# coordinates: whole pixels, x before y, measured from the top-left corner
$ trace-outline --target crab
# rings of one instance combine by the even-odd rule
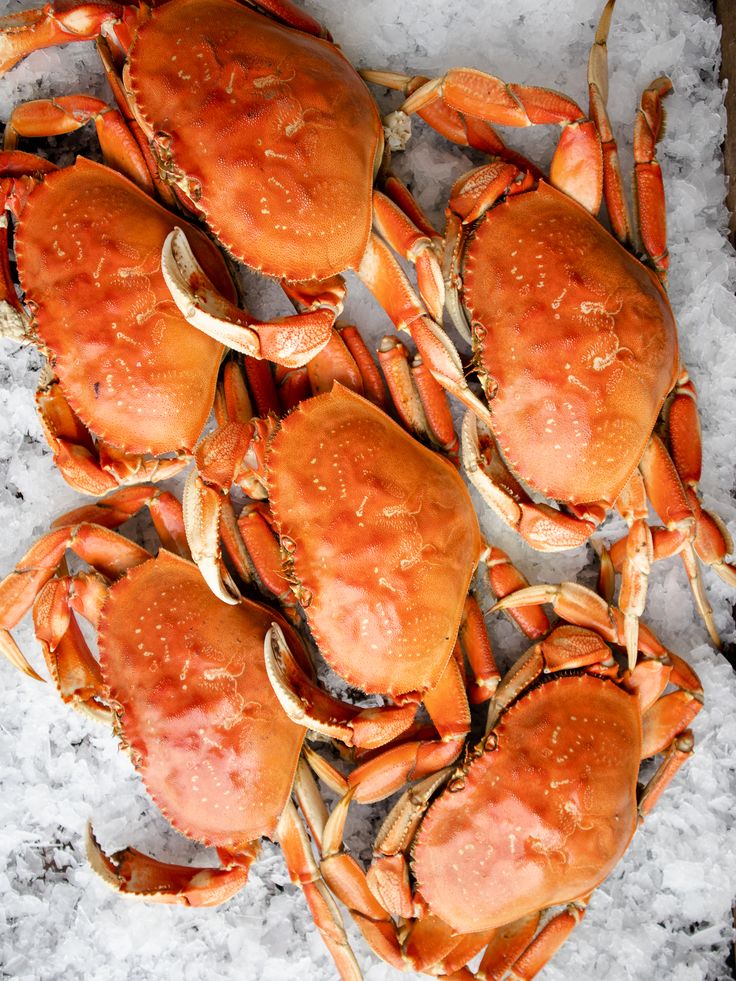
[[[679,358],[676,322],[665,289],[668,264],[663,183],[655,148],[664,128],[663,100],[672,87],[668,78],[657,78],[642,95],[634,131],[634,178],[638,233],[645,258],[638,259],[607,109],[607,39],[615,0],[608,0],[599,23],[588,64],[590,115],[552,91],[509,84],[478,70],[457,68],[434,80],[376,72],[363,72],[365,78],[409,92],[403,112],[430,111],[437,101],[490,123],[518,126],[557,122],[564,127],[546,180],[534,166],[499,150],[492,161],[462,177],[451,190],[444,241],[447,305],[457,329],[473,343],[475,364],[490,406],[491,422],[467,413],[462,434],[463,461],[469,477],[498,515],[534,548],[549,551],[577,547],[589,539],[612,507],[618,509],[630,528],[614,555],[623,577],[618,603],[626,614],[628,651],[634,663],[638,617],[644,609],[648,574],[653,561],[679,552],[685,565],[698,608],[716,645],[719,639],[701,581],[698,556],[731,586],[736,586],[736,568],[724,560],[733,547],[723,523],[700,504],[701,445],[695,388]],[[604,194],[613,235],[595,220]],[[651,529],[647,519],[649,500],[665,526]]]
[[[117,101],[151,155],[163,181],[173,187],[178,201],[193,206],[234,259],[279,280],[301,312],[278,324],[254,324],[201,272],[183,231],[171,234],[161,260],[173,297],[192,324],[248,354],[280,362],[300,347],[304,361],[326,343],[345,296],[341,272],[354,269],[387,311],[396,326],[411,333],[429,370],[446,388],[483,415],[485,408],[465,382],[462,364],[451,342],[420,302],[386,243],[371,230],[374,223],[395,250],[416,262],[430,314],[441,312],[443,283],[436,253],[404,187],[387,180],[384,194],[372,188],[384,157],[384,133],[378,109],[364,82],[318,23],[287,0],[241,4],[234,0],[171,0],[153,7],[64,1],[0,19],[4,71],[38,47],[96,38]],[[38,102],[39,115],[50,115],[49,101]]]
[[[582,918],[592,892],[610,873],[627,848],[640,820],[644,819],[693,750],[694,738],[688,726],[702,706],[702,687],[688,662],[664,648],[642,624],[639,635],[640,653],[633,671],[619,667],[615,651],[624,641],[624,616],[581,585],[565,584],[533,587],[501,600],[499,607],[550,601],[565,620],[521,657],[502,679],[491,702],[485,735],[458,765],[429,776],[404,793],[379,830],[373,864],[367,874],[342,848],[343,829],[352,791],[337,805],[325,829],[321,872],[333,893],[347,905],[372,948],[393,966],[458,978],[533,978]],[[641,790],[637,786],[640,761],[661,753],[663,758]],[[465,966],[485,949],[476,973]],[[539,931],[540,920],[552,907],[565,906],[548,917]]]
[[[80,157],[72,166],[59,168],[42,158],[16,150],[0,153],[0,191],[3,207],[15,216],[15,251],[25,307],[16,294],[7,257],[7,223],[3,223],[0,245],[0,334],[34,342],[50,359],[36,398],[41,422],[61,475],[78,491],[99,496],[122,484],[169,477],[186,465],[211,411],[224,348],[220,343],[191,328],[173,304],[160,271],[160,250],[167,235],[180,219],[158,204],[140,152],[123,137],[126,132],[121,116],[96,98],[73,97],[77,124],[95,118],[107,161],[129,175]],[[201,232],[189,225],[187,233],[203,265],[232,299],[237,296],[223,256]],[[25,133],[24,105],[11,117]],[[60,112],[71,111],[62,98]]]
[[[318,371],[329,390],[302,400],[287,416],[229,422],[203,440],[184,493],[185,523],[193,557],[216,595],[227,603],[238,599],[221,574],[220,540],[224,524],[237,530],[230,552],[239,556],[239,572],[247,577],[250,569],[298,623],[302,611],[319,652],[338,676],[367,694],[389,697],[396,704],[360,710],[326,694],[296,664],[276,625],[264,644],[269,674],[282,705],[293,720],[371,756],[352,772],[349,779],[363,801],[377,800],[399,788],[409,775],[446,765],[460,753],[470,722],[460,649],[455,646],[459,634],[475,676],[470,693],[474,701],[488,699],[498,678],[478,604],[467,592],[477,565],[482,559],[495,595],[505,595],[525,582],[505,554],[482,541],[472,501],[458,471],[437,452],[418,443],[377,406],[334,380],[336,360]],[[405,353],[391,346],[381,354],[394,389],[404,394],[411,384]],[[229,496],[232,484],[239,484],[253,500],[234,523]],[[418,704],[423,701],[438,731],[418,734],[414,722]],[[547,630],[546,617],[520,620],[521,627],[535,637]]]
[[[156,804],[172,826],[187,837],[216,848],[221,868],[169,865],[129,847],[107,857],[90,831],[86,848],[92,868],[116,891],[156,902],[208,907],[224,902],[244,887],[262,835],[280,842],[292,881],[300,886],[342,977],[356,981],[361,977],[346,938],[339,912],[320,876],[305,828],[291,799],[293,793],[319,846],[327,813],[302,750],[305,730],[287,718],[270,686],[262,655],[264,633],[277,622],[291,653],[307,674],[311,674],[311,660],[298,634],[275,609],[246,598],[227,607],[214,597],[188,556],[179,501],[150,485],[120,489],[99,502],[63,516],[50,533],[39,540],[0,586],[0,610],[5,652],[24,673],[37,676],[7,632],[33,606],[35,630],[50,672],[63,700],[87,715],[112,724]],[[156,557],[112,530],[146,504],[164,544]],[[93,658],[74,615],[78,613],[98,629],[99,663]],[[90,572],[68,575],[63,559],[68,548],[93,566]]]

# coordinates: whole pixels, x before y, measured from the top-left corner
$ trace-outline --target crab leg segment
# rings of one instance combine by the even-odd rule
[[[592,213],[598,213],[602,191],[602,158],[599,138],[594,124],[586,119],[579,106],[561,93],[542,88],[509,84],[498,78],[474,69],[458,68],[449,71],[442,77],[427,82],[411,94],[400,107],[407,114],[424,109],[440,98],[451,108],[494,124],[522,127],[538,124],[556,123],[564,127],[552,164],[550,176],[555,187],[571,196]]]
[[[346,936],[341,916],[315,861],[306,832],[291,801],[287,801],[278,824],[277,837],[283,851],[291,879],[302,889],[317,927],[344,981],[360,981],[361,974]]]
[[[71,42],[92,40],[100,34],[104,28],[111,27],[122,17],[124,8],[121,4],[102,1],[92,3],[75,3],[51,2],[41,8],[8,15],[0,19],[0,73],[6,72],[25,57],[34,51]]]
[[[273,624],[264,641],[264,654],[270,681],[287,715],[296,723],[340,740],[350,746],[369,749],[379,747],[397,738],[413,723],[416,712],[416,705],[367,709],[357,709],[329,696],[306,675],[292,655],[282,631],[277,624]]]
[[[589,108],[590,116],[594,120],[601,142],[603,166],[603,190],[612,230],[615,236],[628,248],[631,244],[631,222],[623,185],[617,147],[607,110],[608,86],[608,66],[607,41],[615,0],[609,0],[604,9],[598,25],[588,64]]]
[[[638,619],[645,607],[649,571],[654,557],[651,531],[647,521],[648,512],[646,492],[640,472],[636,469],[616,502],[619,511],[626,521],[630,529],[626,541],[626,557],[623,563],[619,605],[625,616],[625,634],[626,646],[630,662],[635,661],[638,644]]]
[[[477,420],[472,413],[466,413],[463,422],[461,440],[463,466],[470,480],[485,500],[504,522],[520,534],[529,545],[541,551],[555,551],[576,547],[586,542],[597,526],[592,521],[564,514],[547,505],[534,502],[508,470],[501,459],[491,432],[482,420]]]
[[[36,636],[41,646],[47,666],[62,700],[81,713],[108,724],[112,722],[113,714],[106,704],[107,694],[98,663],[92,655],[76,620],[71,614],[72,607],[87,607],[84,612],[88,619],[96,623],[102,603],[106,597],[107,589],[99,578],[94,585],[94,595],[90,593],[88,581],[86,591],[84,577],[67,577],[50,580],[40,592],[34,604],[33,613]],[[82,596],[74,596],[78,588]]]
[[[666,234],[666,217],[663,180],[660,166],[656,158],[656,145],[664,131],[664,112],[661,100],[673,89],[669,77],[659,77],[642,93],[640,107],[636,115],[634,135],[634,182],[638,229],[643,246],[661,279],[665,282],[669,263]]]
[[[10,151],[15,150],[19,136],[31,138],[57,136],[73,132],[94,120],[101,151],[106,164],[129,178],[147,193],[153,196],[155,189],[148,162],[120,112],[101,100],[82,94],[35,100],[16,106],[10,115],[4,136],[4,149]]]
[[[246,850],[231,858],[231,864],[223,869],[174,865],[161,862],[131,847],[121,850],[109,857],[103,852],[95,838],[92,829],[88,826],[86,845],[89,864],[108,886],[118,892],[159,903],[199,907],[216,906],[228,900],[246,885],[250,865],[257,856],[259,845],[258,841],[251,842]]]
[[[397,261],[382,240],[374,234],[369,239],[367,248],[357,272],[359,277],[380,303],[398,330],[403,330],[411,335],[425,364],[440,385],[457,398],[482,419],[490,421],[490,414],[487,408],[470,390],[465,380],[463,367],[456,350],[441,327],[428,316],[424,307],[419,301]]]
[[[564,582],[558,585],[542,584],[529,587],[499,600],[491,610],[497,610],[551,603],[556,613],[577,626],[590,628],[603,636],[610,643],[623,646],[625,634],[624,615],[620,610],[610,606],[597,594],[577,583]],[[644,625],[639,624],[638,648],[640,652],[657,659],[668,658],[670,654]],[[629,662],[630,669],[634,669],[634,663]]]
[[[378,191],[373,192],[374,227],[386,240],[396,252],[415,264],[419,290],[434,320],[441,321],[444,304],[444,283],[441,268],[434,249],[432,239],[416,226],[404,211],[396,205],[392,199]]]
[[[183,316],[193,326],[222,343],[249,356],[274,361],[287,367],[299,367],[305,364],[329,342],[332,326],[342,307],[335,308],[329,302],[329,293],[325,298],[325,302],[313,310],[265,323],[256,320],[217,292],[197,261],[182,229],[173,229],[165,241],[162,252],[162,271],[173,299]]]

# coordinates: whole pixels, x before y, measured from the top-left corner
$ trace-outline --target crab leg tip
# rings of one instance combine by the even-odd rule
[[[219,563],[216,559],[205,558],[198,561],[198,565],[205,581],[213,593],[222,601],[230,605],[237,605],[240,600],[240,594],[232,580],[227,585],[223,579]]]
[[[625,614],[624,623],[624,633],[626,650],[629,670],[632,671],[636,665],[638,656],[638,638],[639,630],[638,619],[635,615]]]
[[[498,600],[490,612],[518,607],[537,605],[550,602],[560,593],[560,587],[553,585],[534,585],[514,592]]]
[[[31,678],[40,682],[45,683],[45,679],[38,674],[23,655],[9,631],[0,628],[0,652],[10,663],[24,674]]]

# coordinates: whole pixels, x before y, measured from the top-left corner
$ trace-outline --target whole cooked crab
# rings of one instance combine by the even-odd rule
[[[592,891],[607,877],[627,848],[640,820],[646,816],[694,747],[689,725],[702,706],[702,689],[695,673],[684,660],[668,651],[642,626],[639,637],[641,654],[633,671],[620,669],[614,649],[624,641],[624,616],[584,588],[567,582],[560,587],[534,587],[503,599],[501,607],[552,600],[558,613],[573,624],[559,626],[522,656],[502,679],[491,702],[486,733],[459,765],[433,774],[404,793],[383,824],[376,841],[374,861],[367,875],[341,848],[343,826],[352,794],[345,796],[329,820],[323,842],[322,874],[334,894],[348,906],[373,950],[394,966],[458,978],[533,978],[583,916]],[[661,753],[665,756],[641,790],[637,785],[641,760]],[[485,949],[477,973],[465,966]],[[547,909],[565,905],[558,911],[539,925]]]
[[[516,126],[558,122],[563,128],[547,181],[534,166],[499,149],[493,162],[472,171],[454,185],[448,208],[444,242],[448,308],[458,329],[472,341],[475,364],[490,405],[490,423],[467,414],[463,432],[463,461],[468,474],[495,512],[534,548],[548,551],[574,547],[586,541],[614,506],[629,524],[628,536],[614,554],[623,576],[619,603],[626,615],[629,656],[635,658],[637,620],[644,607],[649,569],[654,559],[680,553],[700,612],[715,643],[719,640],[700,578],[698,557],[734,587],[736,568],[724,561],[733,544],[720,519],[702,508],[697,490],[702,465],[695,389],[679,359],[675,319],[664,288],[668,264],[663,183],[655,148],[665,126],[662,100],[672,88],[668,78],[657,78],[642,95],[634,132],[636,227],[645,258],[638,260],[607,109],[607,38],[615,0],[609,0],[603,11],[589,60],[589,118],[574,103],[549,90],[510,84],[478,70],[457,68],[432,81],[369,71],[365,76],[411,93],[401,108],[406,112],[430,110],[436,103],[493,123]],[[595,219],[604,195],[613,233],[609,234]],[[646,501],[650,501],[665,527],[649,529]],[[538,503],[539,495],[560,505]]]
[[[384,134],[378,110],[364,82],[318,24],[288,0],[242,4],[234,0],[170,0],[152,7],[110,3],[60,2],[0,19],[1,70],[9,69],[24,56],[41,47],[96,38],[118,104],[151,154],[162,180],[174,188],[177,198],[202,216],[222,244],[238,261],[279,279],[302,312],[274,324],[253,324],[200,270],[183,233],[172,235],[162,260],[167,280],[182,311],[195,325],[248,354],[293,365],[297,349],[303,362],[327,342],[344,295],[343,270],[354,269],[376,296],[398,328],[410,331],[428,368],[443,385],[483,415],[485,409],[467,386],[456,350],[419,301],[387,245],[371,230],[374,223],[395,250],[416,262],[432,315],[442,311],[443,279],[430,237],[413,220],[414,210],[394,181],[383,195],[372,188],[384,156]]]
[[[312,665],[300,637],[275,609],[242,597],[236,604],[225,606],[212,594],[188,556],[179,502],[169,493],[144,485],[117,491],[98,503],[65,515],[30,550],[0,586],[0,622],[3,626],[3,650],[20,669],[38,678],[8,633],[32,605],[36,636],[62,699],[86,714],[112,724],[160,811],[182,835],[216,848],[221,868],[170,865],[130,847],[106,857],[90,832],[87,850],[91,865],[113,889],[157,902],[209,907],[226,901],[245,885],[262,836],[279,840],[292,880],[302,888],[317,925],[343,977],[355,981],[361,977],[346,938],[339,913],[320,876],[306,831],[291,799],[293,791],[319,848],[326,812],[302,752],[305,730],[286,717],[271,687],[262,656],[264,633],[277,622],[291,653],[308,675]],[[111,530],[147,504],[165,546],[156,557]],[[77,613],[96,627],[100,663],[95,660],[76,620]],[[63,559],[68,548],[91,565],[91,571],[69,576]]]
[[[467,593],[477,565],[483,559],[495,594],[504,596],[524,582],[503,553],[483,543],[472,503],[457,470],[439,454],[418,443],[372,402],[332,380],[342,347],[334,342],[328,365],[329,346],[317,359],[322,393],[302,400],[287,416],[229,422],[203,440],[196,452],[197,470],[189,479],[184,496],[184,515],[192,554],[214,592],[226,602],[234,601],[230,586],[223,581],[219,542],[225,525],[233,525],[229,495],[232,484],[240,485],[250,497],[269,500],[247,504],[238,520],[236,541],[244,542],[238,569],[245,578],[253,568],[256,576],[298,620],[300,606],[320,653],[340,677],[368,694],[388,696],[396,705],[360,710],[327,695],[295,663],[276,628],[265,643],[269,674],[285,709],[295,721],[365,751],[402,739],[355,770],[349,778],[363,800],[379,799],[399,788],[410,777],[447,764],[461,751],[470,719],[457,632],[476,676],[470,693],[474,701],[489,698],[497,679],[478,605]],[[438,389],[436,402],[410,397],[412,381],[405,355],[393,346],[382,352],[392,389],[406,396],[405,403],[431,416],[434,426],[446,396]],[[413,725],[418,703],[423,701],[437,730],[418,732]],[[520,619],[520,625],[534,638],[548,628],[545,615]]]
[[[50,364],[38,390],[37,403],[43,428],[60,472],[71,485],[84,493],[101,495],[121,484],[168,477],[186,465],[212,408],[223,348],[220,343],[191,328],[171,300],[160,269],[160,248],[172,228],[182,221],[157,203],[140,151],[126,141],[123,120],[100,100],[79,96],[58,108],[78,126],[94,117],[108,163],[129,175],[80,157],[72,166],[60,168],[41,158],[15,150],[0,153],[0,201],[15,219],[14,247],[24,303],[16,295],[7,256],[7,223],[3,224],[0,251],[0,334],[34,342],[47,356]],[[188,233],[201,261],[231,299],[237,295],[222,255],[200,231],[188,225]],[[13,114],[16,124],[24,131],[23,105]]]

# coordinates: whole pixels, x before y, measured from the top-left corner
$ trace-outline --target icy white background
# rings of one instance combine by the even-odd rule
[[[173,861],[202,860],[197,847],[167,830],[110,734],[61,706],[51,686],[33,683],[2,662],[0,685],[0,975],[26,981],[38,979],[264,979],[331,979],[335,972],[276,848],[267,844],[245,891],[219,910],[199,911],[143,905],[114,895],[86,867],[81,836],[89,818],[107,850],[131,844]],[[712,981],[730,976],[725,964],[732,935],[730,906],[736,891],[735,785],[736,747],[736,680],[727,662],[710,648],[693,610],[681,566],[672,562],[653,573],[647,617],[664,642],[690,659],[704,682],[707,706],[696,721],[697,753],[679,775],[613,875],[595,894],[585,921],[542,974],[545,981],[568,979]],[[707,0],[619,0],[610,41],[611,111],[625,167],[629,168],[631,123],[639,91],[661,72],[671,75],[676,90],[668,101],[668,131],[660,150],[668,194],[672,302],[679,321],[683,355],[699,389],[704,432],[704,498],[735,530],[733,401],[736,360],[736,262],[725,237],[724,182],[719,150],[726,123],[717,76],[719,33]],[[508,79],[557,87],[586,104],[585,64],[601,2],[597,0],[402,0],[312,0],[308,10],[323,20],[356,64],[433,74],[452,64],[483,68]],[[0,574],[6,573],[55,516],[79,502],[55,472],[32,408],[40,357],[2,340],[0,347]],[[91,44],[38,53],[0,81],[1,117],[20,99],[79,91],[105,92]],[[442,201],[455,177],[482,160],[448,146],[415,121],[412,147],[394,163],[436,221],[441,221]],[[485,532],[512,555],[533,582],[590,576],[590,550],[544,558],[533,554],[488,516]],[[714,575],[706,574],[707,589],[723,639],[734,643],[733,597]],[[347,314],[377,338],[389,325],[355,283]],[[533,132],[507,132],[510,141],[546,164],[557,133],[550,127]],[[256,312],[287,312],[277,291],[248,279],[248,301]],[[383,981],[394,973],[373,957],[354,930],[354,945],[368,981]],[[357,807],[348,838],[365,861],[371,827],[367,809]],[[500,658],[508,660],[523,646],[507,624],[490,619]],[[45,669],[27,623],[15,635],[40,671]]]

